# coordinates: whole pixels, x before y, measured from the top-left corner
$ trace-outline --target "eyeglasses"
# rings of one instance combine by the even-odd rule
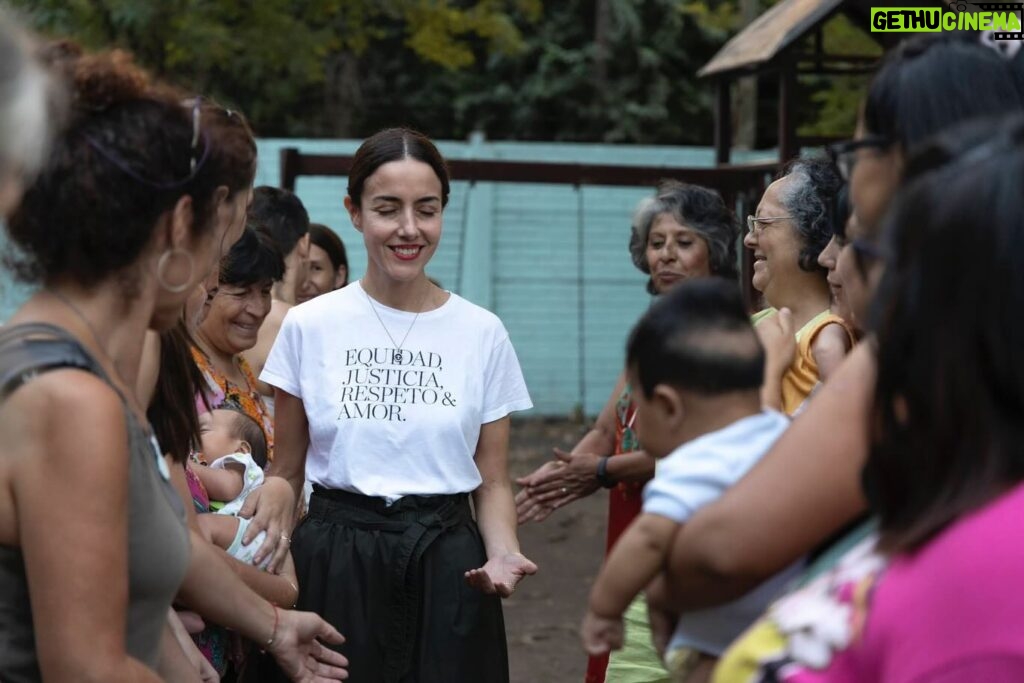
[[[769,224],[779,221],[792,219],[792,216],[760,217],[748,215],[746,219],[748,234],[756,232],[759,234],[765,229],[757,224],[759,223]]]
[[[826,149],[828,155],[843,180],[849,182],[856,159],[856,150],[864,148],[886,149],[891,143],[886,137],[870,135],[862,138],[828,145]]]

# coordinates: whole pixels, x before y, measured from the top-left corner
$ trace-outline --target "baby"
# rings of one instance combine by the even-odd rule
[[[790,424],[783,414],[761,408],[760,389],[763,378],[764,354],[744,308],[738,287],[723,280],[712,278],[682,283],[653,306],[632,331],[627,348],[627,376],[634,389],[637,434],[646,452],[659,460],[655,477],[644,490],[643,512],[619,539],[594,584],[582,629],[583,646],[594,656],[623,646],[623,611],[665,565],[674,535],[697,510],[715,499],[743,476],[762,456]],[[789,577],[780,575],[740,600],[716,608],[686,613],[680,618],[668,650],[667,664],[674,681],[706,681],[715,660],[763,611]]]
[[[199,514],[200,529],[213,543],[227,550],[229,554],[244,562],[250,563],[266,535],[262,531],[251,543],[243,545],[241,541],[250,521],[237,516],[250,492],[262,484],[267,455],[266,438],[259,424],[242,412],[218,408],[199,417],[202,454],[211,464],[192,462],[193,470],[209,494],[215,514]]]

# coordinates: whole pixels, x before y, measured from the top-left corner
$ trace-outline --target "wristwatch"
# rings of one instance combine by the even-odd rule
[[[609,475],[607,471],[609,456],[605,456],[600,458],[597,468],[596,475],[596,479],[601,486],[607,489],[615,487],[617,483]]]

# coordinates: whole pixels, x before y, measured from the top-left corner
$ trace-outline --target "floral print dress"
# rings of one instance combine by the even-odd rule
[[[202,389],[202,396],[196,396],[197,408],[199,413],[222,408],[239,410],[255,420],[263,429],[267,442],[267,450],[268,460],[273,460],[273,418],[257,387],[257,381],[247,361],[240,354],[233,357],[245,379],[248,386],[242,387],[233,383],[217,369],[204,351],[194,344],[191,349],[193,359],[203,374],[206,386]]]

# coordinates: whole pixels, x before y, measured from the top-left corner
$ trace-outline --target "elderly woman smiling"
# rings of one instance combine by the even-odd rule
[[[748,231],[744,239],[745,246],[754,252],[753,287],[763,294],[766,303],[775,309],[789,309],[785,315],[776,315],[773,309],[755,319],[757,325],[792,325],[797,346],[792,362],[781,379],[781,405],[772,405],[791,415],[800,407],[820,380],[824,382],[853,345],[853,334],[842,319],[830,312],[830,293],[825,271],[816,260],[832,236],[832,207],[841,181],[830,163],[823,160],[799,159],[790,163],[764,193],[755,215],[747,218]],[[778,402],[778,394],[766,393],[766,402],[771,404]]]
[[[211,302],[209,312],[195,334],[196,345],[192,349],[193,358],[201,370],[206,384],[202,397],[196,397],[200,412],[225,407],[241,410],[263,427],[268,443],[268,458],[273,454],[273,419],[257,388],[256,379],[241,353],[255,345],[259,329],[270,310],[272,285],[283,277],[285,261],[270,236],[249,224],[241,237],[221,263],[218,290]]]

